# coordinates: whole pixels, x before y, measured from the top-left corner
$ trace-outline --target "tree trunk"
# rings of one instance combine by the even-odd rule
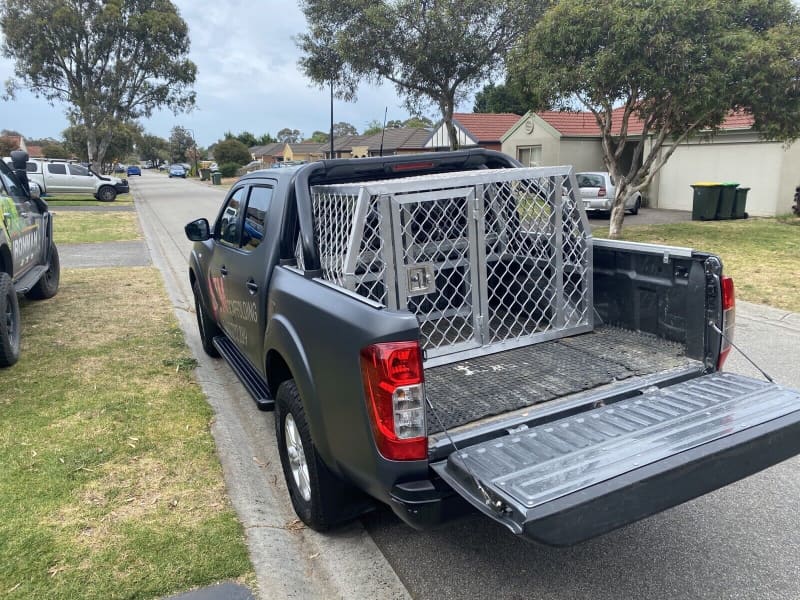
[[[619,239],[622,232],[626,202],[631,192],[624,178],[620,179],[618,177],[609,223],[609,237],[612,239]]]
[[[457,150],[459,147],[457,132],[452,120],[454,111],[454,99],[448,99],[440,105],[441,107],[444,122],[448,135],[450,150]]]
[[[112,133],[113,132],[109,131],[104,134],[99,143],[97,149],[97,162],[102,170],[103,162],[107,151],[110,145],[112,138]]]
[[[96,172],[99,173],[97,158],[97,138],[95,128],[87,124],[86,123],[87,141],[87,146],[88,162],[91,169]]]

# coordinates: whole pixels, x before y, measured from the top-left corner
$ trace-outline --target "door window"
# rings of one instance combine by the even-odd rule
[[[52,163],[48,165],[48,173],[53,174],[65,175],[67,171],[66,170],[66,165],[62,163]]]
[[[71,175],[78,176],[90,176],[89,172],[87,168],[80,165],[74,164],[69,164],[69,171]]]
[[[240,229],[240,219],[242,206],[246,188],[242,187],[233,192],[226,204],[220,217],[217,231],[219,241],[235,247],[239,247],[241,238]]]
[[[264,236],[266,224],[265,221],[272,195],[272,188],[265,186],[253,186],[250,191],[242,234],[242,246],[244,250],[251,251],[258,247]]]

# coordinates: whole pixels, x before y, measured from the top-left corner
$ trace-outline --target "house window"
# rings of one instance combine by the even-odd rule
[[[533,167],[541,165],[542,157],[542,145],[537,146],[517,147],[517,158],[522,165],[526,167]]]

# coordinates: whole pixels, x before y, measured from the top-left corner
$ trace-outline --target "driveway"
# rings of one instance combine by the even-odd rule
[[[637,215],[626,214],[624,218],[624,226],[661,224],[691,221],[691,211],[670,210],[649,208],[641,208]],[[609,216],[607,213],[587,213],[590,225],[592,229],[603,227],[608,228]]]

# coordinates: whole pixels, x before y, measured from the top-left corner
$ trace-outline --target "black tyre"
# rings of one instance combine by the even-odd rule
[[[634,207],[630,210],[630,214],[633,215],[637,215],[641,206],[641,197],[638,197],[635,202]]]
[[[97,199],[101,201],[108,202],[114,201],[117,195],[117,191],[111,186],[104,186],[99,189],[97,195]]]
[[[337,523],[353,518],[372,506],[363,495],[334,476],[319,457],[313,442],[300,395],[294,380],[288,380],[279,385],[275,406],[275,422],[279,453],[287,486],[292,504],[297,515],[307,526],[317,531],[325,531]]]
[[[220,355],[213,343],[213,338],[223,333],[216,323],[207,313],[204,308],[198,282],[193,283],[193,291],[195,302],[195,308],[199,331],[203,348],[206,354],[217,359]]]
[[[42,276],[34,287],[29,290],[26,294],[27,298],[36,300],[49,299],[56,295],[59,287],[60,279],[60,261],[58,251],[56,245],[51,242],[50,247],[50,263],[48,269]]]
[[[0,367],[9,367],[18,361],[20,353],[20,315],[17,295],[11,277],[6,273],[0,273]]]

